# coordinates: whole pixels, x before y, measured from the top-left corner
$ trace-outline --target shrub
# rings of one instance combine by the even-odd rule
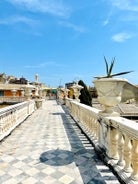
[[[81,103],[85,104],[89,106],[92,106],[92,97],[85,83],[81,80],[77,83],[82,86],[83,86],[83,90],[82,88],[80,92],[82,94],[79,96],[80,102]]]

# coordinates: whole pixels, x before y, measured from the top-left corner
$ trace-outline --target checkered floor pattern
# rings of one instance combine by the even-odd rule
[[[119,182],[109,169],[100,161],[95,153],[94,149],[92,145],[79,128],[69,114],[65,112],[61,105],[60,105],[54,100],[46,101],[42,108],[37,110],[19,126],[6,138],[0,142],[0,184],[96,184],[119,184]]]

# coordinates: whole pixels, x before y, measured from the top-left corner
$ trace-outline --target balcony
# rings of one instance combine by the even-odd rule
[[[68,183],[75,182],[79,184],[94,182],[98,182],[110,184],[113,183],[127,183],[138,184],[138,128],[136,122],[120,117],[105,117],[100,115],[98,109],[91,107],[89,107],[74,100],[68,98],[59,100],[58,104],[55,100],[49,100],[43,101],[42,107],[36,109],[35,102],[33,101],[26,101],[0,110],[0,120],[1,158],[1,165],[0,172],[2,176],[0,180],[7,182],[15,181],[15,183],[22,182],[29,182],[34,183],[39,182],[44,183],[48,181],[58,183]],[[8,181],[4,181],[6,177]],[[98,159],[97,154],[100,158],[100,160]],[[95,150],[96,154],[92,151]],[[104,161],[105,165],[101,162]],[[20,177],[20,173],[23,177]],[[114,172],[116,176],[113,175]]]

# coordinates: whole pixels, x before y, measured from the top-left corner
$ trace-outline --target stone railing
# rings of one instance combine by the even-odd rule
[[[30,115],[32,114],[36,107],[35,105],[35,101],[27,101],[25,102],[19,103],[15,105],[13,105],[3,108],[0,109],[0,140],[1,140],[5,137],[10,134],[12,130],[13,130]]]
[[[58,100],[61,104],[65,104],[65,98],[63,98],[59,96],[57,99],[57,102]],[[69,100],[71,100],[70,98]]]
[[[105,117],[100,115],[99,112],[100,110],[82,104],[70,99],[66,99],[66,105],[69,109],[72,116],[87,135],[90,138],[94,145],[96,150],[98,151],[100,155],[112,169],[116,172],[122,181],[128,184],[129,183],[138,183],[138,124],[134,121],[129,120],[121,117]]]
[[[21,97],[15,96],[16,97],[12,96],[14,97],[6,96],[0,96],[0,102],[2,103],[6,102],[7,103],[15,103],[22,102],[26,100],[25,97],[23,97],[19,96]]]

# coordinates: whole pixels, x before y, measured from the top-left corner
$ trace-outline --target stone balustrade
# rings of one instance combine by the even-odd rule
[[[36,107],[35,105],[35,101],[28,101],[20,103],[14,105],[3,108],[0,109],[0,140],[1,140],[5,137],[10,134],[12,130],[13,130],[30,115],[32,114]]]
[[[15,103],[22,102],[26,100],[26,98],[21,96],[17,97],[19,96],[12,96],[14,97],[8,96],[0,96],[0,102],[2,103],[6,102],[7,103]]]
[[[125,118],[119,117],[105,117],[101,115],[100,116],[99,110],[85,105],[75,101],[71,99],[66,99],[66,106],[68,107],[73,118],[76,120],[83,130],[92,141],[95,147],[95,149],[99,151],[99,153],[109,166],[113,168],[114,170],[122,180],[126,183],[138,183],[138,126],[137,122],[129,120]]]

